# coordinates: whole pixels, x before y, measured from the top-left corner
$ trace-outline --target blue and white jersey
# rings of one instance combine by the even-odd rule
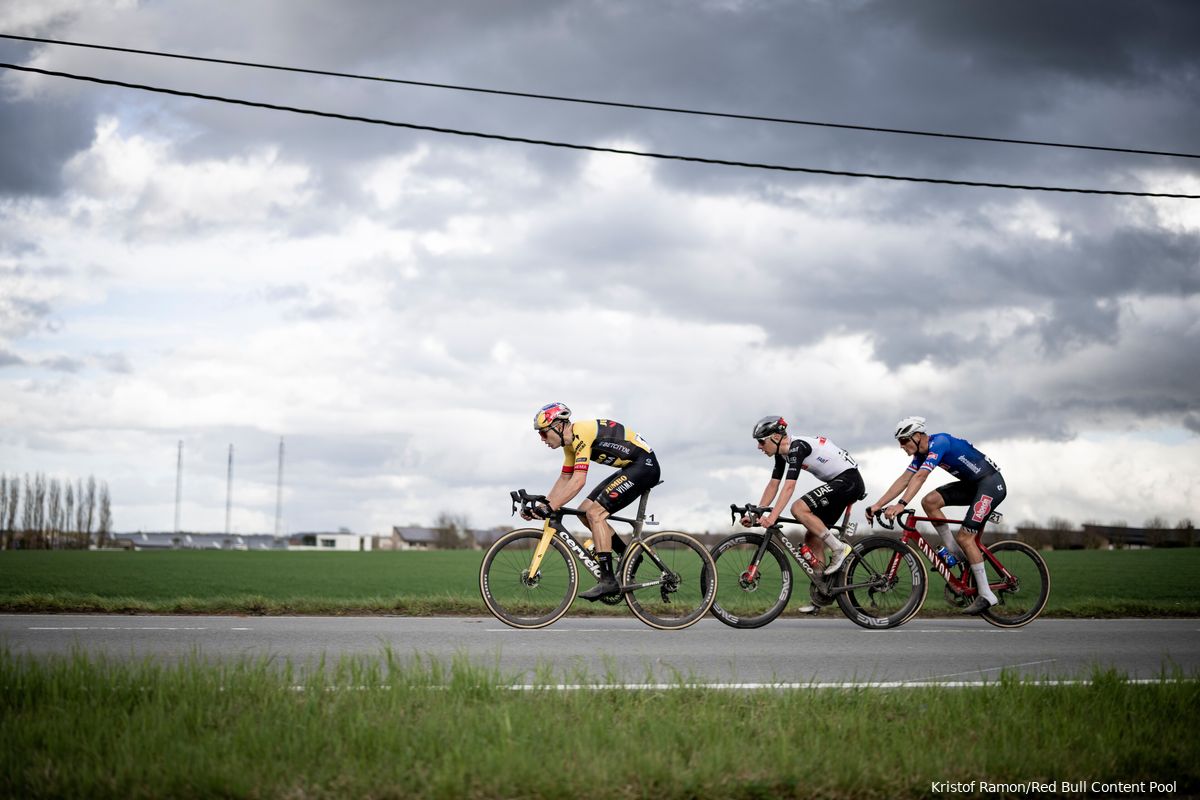
[[[920,454],[915,455],[907,470],[912,473],[922,470],[931,471],[939,466],[961,480],[975,481],[990,476],[1000,470],[988,457],[978,450],[967,440],[954,437],[946,433],[937,433],[929,436],[929,451],[922,461]]]

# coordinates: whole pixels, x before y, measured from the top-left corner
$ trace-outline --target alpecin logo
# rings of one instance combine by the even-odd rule
[[[974,506],[973,521],[977,522],[981,522],[986,518],[990,511],[993,499],[990,495],[982,495],[980,499]]]

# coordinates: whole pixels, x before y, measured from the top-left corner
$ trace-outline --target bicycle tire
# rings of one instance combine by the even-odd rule
[[[990,584],[1000,600],[999,604],[989,608],[980,615],[992,625],[1004,628],[1017,628],[1029,624],[1041,614],[1048,601],[1050,590],[1050,578],[1048,568],[1043,558],[1034,548],[1023,542],[1010,540],[999,542],[987,549],[1016,579],[1015,585],[998,586],[1000,578],[991,562],[984,558]]]
[[[873,630],[891,629],[903,624],[913,617],[924,604],[928,591],[928,577],[918,552],[908,545],[898,540],[883,536],[873,536],[856,543],[838,575],[834,593],[838,604],[844,615],[857,625]],[[901,557],[895,578],[888,582],[886,573],[892,560],[897,555]],[[844,591],[836,591],[845,586],[858,586]]]
[[[716,570],[718,591],[714,595],[711,613],[728,626],[740,629],[751,629],[764,626],[779,616],[788,604],[793,590],[793,574],[788,556],[773,538],[768,542],[758,573],[752,582],[745,580],[746,570],[765,537],[763,533],[736,533],[719,541],[711,551]]]
[[[488,609],[497,619],[515,628],[534,629],[549,625],[561,618],[574,602],[578,585],[578,573],[574,558],[557,538],[553,539],[543,558],[536,581],[529,581],[527,573],[532,556],[543,535],[540,529],[517,529],[501,536],[487,551],[480,568],[479,585],[482,597]]]
[[[633,543],[624,555],[621,570],[621,583],[623,587],[645,582],[652,585],[624,591],[625,600],[633,614],[648,626],[663,630],[676,630],[688,627],[709,614],[718,584],[715,565],[709,551],[694,538],[682,532],[667,531],[653,534]],[[671,572],[664,573],[647,554],[648,547]]]

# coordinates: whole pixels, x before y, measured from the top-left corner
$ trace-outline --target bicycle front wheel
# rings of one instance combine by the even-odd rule
[[[793,589],[792,572],[788,557],[775,541],[769,541],[764,555],[752,577],[748,569],[763,540],[763,533],[737,533],[722,540],[711,550],[716,569],[718,590],[710,611],[725,624],[735,628],[748,629],[764,626],[780,615],[789,601]]]
[[[856,624],[869,629],[888,629],[901,625],[917,613],[924,603],[928,590],[927,576],[918,553],[901,541],[882,536],[874,536],[857,543],[838,576],[839,581],[831,591],[844,614]]]
[[[986,571],[990,586],[999,599],[999,604],[988,608],[981,616],[988,622],[998,627],[1013,628],[1024,626],[1038,617],[1047,605],[1050,589],[1050,579],[1046,563],[1037,551],[1029,545],[1019,541],[1001,541],[989,548],[992,555],[1012,577],[1007,579],[998,572],[995,565],[985,557]]]
[[[716,568],[711,555],[696,539],[682,532],[660,532],[632,544],[622,559],[621,578],[625,600],[634,615],[646,624],[659,629],[681,629],[692,625],[708,613],[714,601],[718,584]]]
[[[543,536],[541,529],[517,529],[500,537],[485,554],[480,570],[479,584],[483,599],[489,610],[496,618],[512,627],[530,629],[545,627],[559,619],[574,602],[579,577],[574,560],[564,545],[553,538],[535,575],[528,574],[532,557]]]

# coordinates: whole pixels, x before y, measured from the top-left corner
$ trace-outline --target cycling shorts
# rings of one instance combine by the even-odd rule
[[[619,470],[597,485],[587,497],[611,514],[626,507],[634,500],[658,484],[660,480],[660,469],[655,453],[643,453],[631,464]]]
[[[939,487],[936,492],[940,494],[946,506],[970,506],[962,527],[974,533],[981,531],[989,515],[1006,497],[1005,481],[999,471],[977,480],[970,481],[962,480]]]
[[[862,476],[856,467],[844,471],[826,483],[807,493],[800,498],[814,514],[828,527],[838,523],[846,508],[864,497],[866,493]]]

